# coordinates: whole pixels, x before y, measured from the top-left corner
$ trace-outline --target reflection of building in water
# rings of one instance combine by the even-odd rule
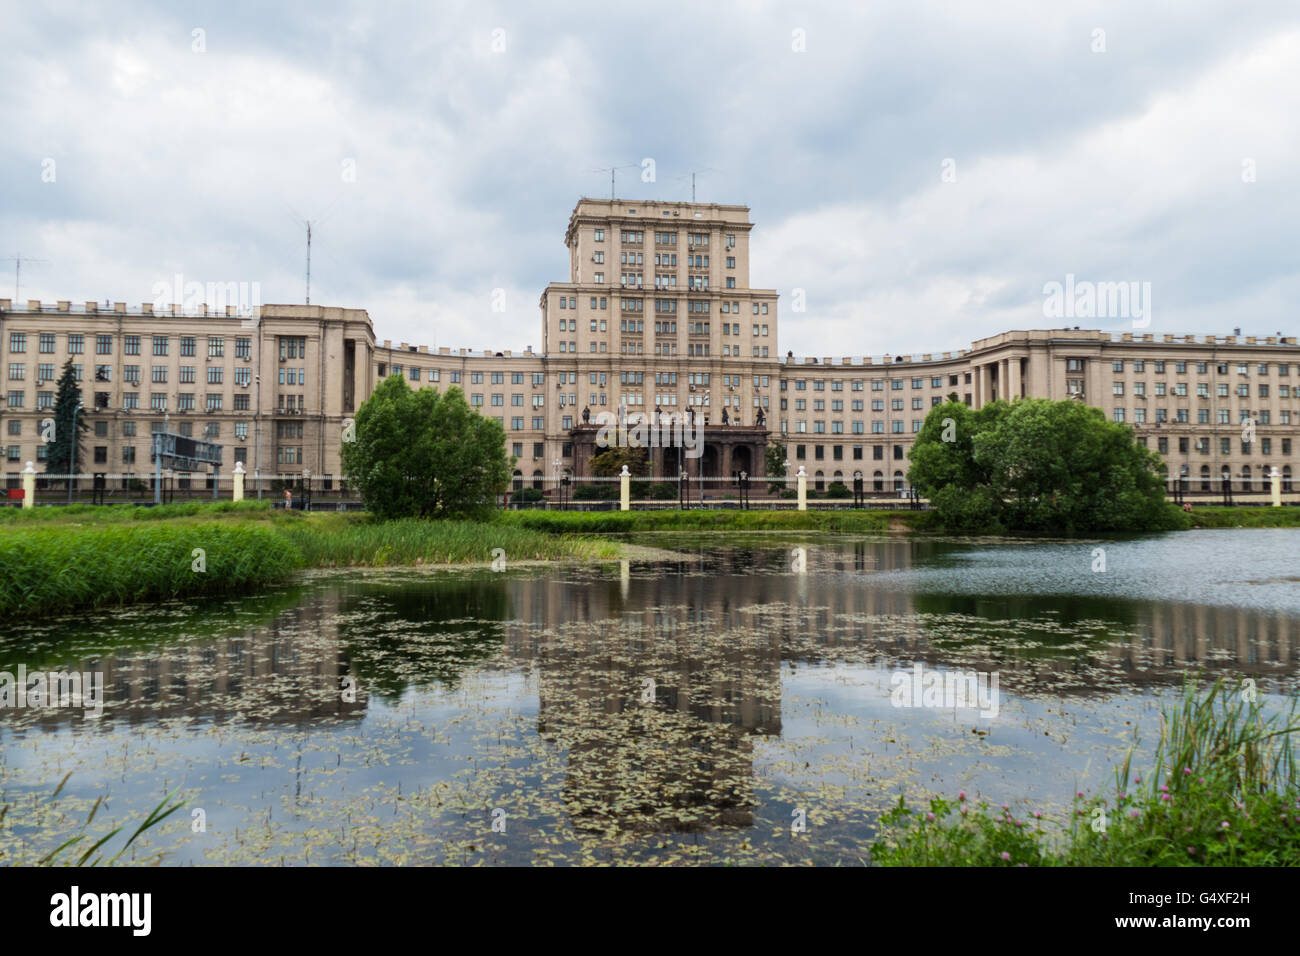
[[[515,654],[536,659],[539,683],[539,732],[567,750],[566,796],[573,825],[583,829],[691,830],[752,824],[753,735],[780,734],[780,633],[757,627],[755,612],[740,610],[742,602],[723,597],[703,609],[696,577],[672,575],[634,578],[626,601],[618,578],[601,579],[581,588],[551,579],[515,580],[515,613],[529,622],[508,627],[507,642]]]
[[[872,583],[872,574],[907,569],[932,557],[939,544],[921,541],[855,542],[842,549],[808,546],[805,573],[791,573],[791,550],[701,551],[694,561],[579,581],[553,578],[512,579],[507,646],[512,657],[537,660],[540,732],[568,750],[566,794],[572,822],[581,829],[629,828],[676,830],[753,825],[753,736],[781,733],[781,663],[902,667],[918,660],[935,669],[956,668],[998,673],[1003,694],[1086,695],[1124,683],[1175,686],[1195,671],[1279,678],[1296,671],[1292,616],[1174,604],[1084,598],[927,596]],[[647,677],[654,680],[654,707],[640,703]]]
[[[946,545],[924,540],[850,542],[838,547],[807,545],[806,574],[791,573],[791,549],[700,550],[693,561],[652,570],[641,568],[624,583],[605,577],[586,585],[570,580],[515,580],[510,583],[512,614],[534,626],[509,628],[507,640],[513,656],[541,657],[544,718],[565,692],[609,701],[607,712],[619,712],[635,699],[634,677],[649,675],[647,669],[616,672],[614,682],[566,687],[551,672],[581,667],[549,645],[538,647],[534,635],[568,634],[565,622],[621,620],[625,652],[677,654],[675,662],[656,661],[660,674],[675,672],[670,692],[659,686],[660,703],[695,715],[702,721],[752,729],[766,723],[754,708],[767,708],[779,723],[779,681],[748,685],[726,671],[733,665],[752,680],[737,633],[760,642],[764,665],[778,670],[780,660],[814,665],[841,661],[896,667],[920,661],[932,666],[999,672],[1003,693],[1088,694],[1116,683],[1176,685],[1196,671],[1278,679],[1296,673],[1295,618],[1289,614],[1182,604],[1082,597],[934,595],[877,585],[873,576],[930,562]],[[674,636],[655,633],[656,620],[665,615],[681,629],[689,624],[714,634],[706,654],[693,653]],[[732,696],[703,690],[713,675],[732,679]],[[605,639],[589,639],[591,652],[606,647]],[[713,700],[712,712],[697,702]],[[731,713],[718,703],[731,700]]]
[[[119,719],[135,723],[178,717],[219,720],[232,718],[252,723],[288,724],[334,718],[352,719],[364,714],[368,701],[362,686],[345,701],[341,683],[350,670],[339,640],[338,623],[340,596],[335,590],[315,593],[310,601],[278,614],[269,624],[248,627],[241,631],[169,645],[119,650],[106,657],[68,661],[45,669],[104,673],[105,715],[92,724],[106,724]],[[39,722],[44,726],[83,719],[81,709],[42,709]]]
[[[1132,641],[1112,648],[1110,653],[1134,680],[1165,680],[1188,669],[1228,670],[1252,676],[1280,676],[1295,672],[1297,662],[1294,641],[1300,629],[1293,617],[1280,613],[1266,613],[1238,608],[1211,608],[1197,605],[1145,604],[1139,606],[1140,631]],[[1136,673],[1134,668],[1145,667],[1145,673]]]

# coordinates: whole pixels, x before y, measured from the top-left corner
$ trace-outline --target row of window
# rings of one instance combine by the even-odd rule
[[[305,357],[305,337],[280,337],[281,357]],[[80,333],[66,333],[66,351],[68,355],[84,354],[87,335]],[[225,336],[207,336],[206,340],[208,358],[222,358],[225,354]],[[153,356],[164,356],[170,353],[170,337],[166,335],[146,336],[150,341]],[[22,354],[27,351],[28,333],[13,331],[9,337],[9,353]],[[142,336],[137,334],[122,335],[123,355],[140,355]],[[95,355],[113,355],[113,334],[95,334]],[[38,351],[42,354],[54,354],[56,350],[56,333],[38,333]],[[237,358],[252,359],[252,338],[240,336],[235,338],[235,354]],[[184,356],[197,356],[197,336],[179,336],[179,355]]]
[[[850,399],[849,409],[854,412],[865,412],[865,399]],[[829,406],[830,412],[843,412],[845,408],[845,399],[832,399]],[[926,400],[921,397],[912,397],[910,404],[911,409],[916,411],[925,410]],[[871,399],[871,411],[877,413],[885,412],[885,399]],[[827,399],[812,399],[812,410],[818,412],[827,411]],[[903,411],[906,400],[901,398],[890,399],[890,411]],[[797,398],[794,402],[794,411],[805,411],[809,408],[807,399]],[[929,401],[930,407],[941,405],[945,399],[941,396],[932,396]],[[781,411],[787,409],[789,400],[782,398],[780,404]]]
[[[620,320],[620,333],[643,333],[645,329],[644,320],[625,318]],[[677,321],[655,321],[654,330],[656,334],[677,334]],[[721,327],[723,335],[739,336],[743,334],[742,323],[724,322]],[[710,322],[688,322],[688,329],[691,334],[709,334]],[[578,320],[561,318],[559,322],[559,332],[578,332]],[[607,320],[591,318],[589,322],[589,332],[608,332]],[[751,327],[751,334],[755,337],[769,336],[769,324],[754,323]],[[412,377],[418,381],[418,374]]]
[[[1182,397],[1189,396],[1189,382],[1174,382],[1170,388],[1164,381],[1153,383],[1153,393],[1157,398],[1169,394]],[[1215,383],[1215,396],[1222,398],[1229,397],[1230,391],[1238,397],[1250,397],[1252,387],[1247,383],[1237,383],[1234,387],[1225,382]],[[1294,391],[1290,385],[1284,383],[1277,386],[1277,397],[1282,398],[1300,397],[1300,386],[1296,386]],[[1206,398],[1210,397],[1210,382],[1197,382],[1194,390],[1197,397]],[[1134,396],[1147,396],[1147,382],[1134,382],[1132,386]],[[1268,398],[1271,394],[1271,386],[1266,383],[1260,383],[1256,386],[1258,398]],[[1122,381],[1113,381],[1112,386],[1112,394],[1118,396],[1125,395],[1126,383]],[[1079,390],[1082,390],[1082,382],[1078,382]]]
[[[1203,455],[1210,455],[1213,444],[1211,438],[1202,436],[1196,437],[1178,437],[1177,442],[1178,454],[1188,455],[1193,452]],[[1260,455],[1269,456],[1273,454],[1274,445],[1272,437],[1260,437],[1255,441],[1239,440],[1240,454],[1245,455],[1252,454],[1257,443]],[[1232,455],[1232,436],[1219,436],[1217,442],[1218,454],[1222,456]],[[1292,438],[1281,438],[1280,443],[1280,454],[1285,457],[1292,454]],[[1169,454],[1170,438],[1162,435],[1157,441],[1157,450],[1164,455]],[[1146,437],[1138,438],[1146,446]]]
[[[151,422],[151,434],[174,428],[181,436],[192,437],[194,422],[182,421],[170,424],[160,421]],[[303,423],[277,423],[277,437],[302,437]],[[221,422],[212,421],[204,424],[202,438],[219,438],[221,434]],[[23,432],[23,420],[10,418],[6,423],[8,436],[21,436]],[[131,438],[137,435],[137,422],[133,420],[125,420],[120,423],[122,437]],[[92,425],[94,436],[100,438],[109,437],[109,421],[97,420]],[[234,423],[234,433],[236,438],[246,438],[248,433],[248,421]],[[39,432],[39,423],[33,422],[33,428]]]
[[[888,379],[870,379],[871,391],[883,391],[888,380],[890,390],[904,390],[909,380],[901,378]],[[945,387],[945,376],[932,376],[927,380],[930,388],[956,387],[959,383],[957,375],[947,376],[948,381]],[[927,379],[923,377],[911,377],[910,382],[911,389],[918,390],[926,387]],[[866,380],[862,379],[849,380],[851,391],[865,391]],[[821,379],[812,380],[812,391],[827,391],[827,380]],[[807,391],[808,380],[797,379],[793,381],[794,391]],[[830,391],[844,391],[845,380],[830,380]],[[970,372],[964,375],[964,383],[969,384],[971,380]],[[783,379],[781,386],[783,391],[786,387],[786,383]]]
[[[1212,419],[1210,409],[1200,408],[1196,410],[1196,423],[1202,425],[1214,424],[1229,425],[1233,423],[1230,409],[1217,409]],[[1160,424],[1170,421],[1168,408],[1155,408],[1150,418],[1146,407],[1138,407],[1132,410],[1132,422],[1139,424],[1150,422]],[[1259,425],[1269,425],[1273,423],[1271,410],[1267,409],[1252,410],[1248,409],[1238,409],[1237,423],[1251,421]],[[1174,409],[1174,422],[1178,424],[1191,424],[1190,410],[1185,408]],[[1292,412],[1288,409],[1280,409],[1278,413],[1278,425],[1292,425]],[[1113,412],[1113,420],[1117,422],[1129,421],[1128,410],[1122,407],[1114,407]]]
[[[1165,374],[1168,365],[1173,364],[1175,374],[1186,374],[1189,365],[1194,365],[1198,374],[1206,374],[1212,364],[1217,375],[1227,375],[1234,366],[1237,375],[1250,375],[1252,366],[1258,376],[1268,376],[1270,372],[1270,363],[1228,362],[1184,361],[1112,360],[1112,370],[1117,373],[1124,372],[1126,367],[1137,373],[1145,372],[1148,364],[1152,366],[1151,371],[1157,374]],[[1067,360],[1067,371],[1081,371],[1084,359]],[[1278,365],[1278,376],[1286,376],[1290,375],[1290,364],[1283,363]],[[1076,363],[1073,368],[1069,363]]]
[[[53,409],[55,403],[55,391],[37,391],[34,409],[39,410]],[[7,406],[9,410],[20,410],[27,408],[25,392],[10,390],[7,395]],[[177,394],[176,410],[183,411],[196,409],[196,394],[183,392]],[[222,411],[224,407],[224,397],[222,393],[206,393],[204,406],[207,411]],[[140,409],[140,392],[122,392],[122,409],[128,411]],[[151,392],[149,408],[158,411],[168,411],[168,393]],[[251,402],[249,394],[235,394],[230,408],[235,411],[251,411]],[[109,393],[97,392],[94,398],[94,409],[106,409],[110,405]],[[302,396],[298,396],[297,409],[303,409]]]
[[[305,384],[305,369],[281,369],[280,384]],[[36,372],[36,384],[55,381],[56,373],[54,364],[39,363]],[[137,365],[124,365],[122,369],[123,383],[139,385],[141,381],[141,367]],[[248,387],[252,382],[252,370],[248,367],[236,367],[233,374],[234,385]],[[197,366],[178,366],[178,382],[182,384],[197,383]],[[212,385],[224,384],[224,366],[208,366],[205,373],[207,384]],[[151,382],[161,384],[168,383],[169,365],[152,365],[151,370]],[[8,363],[8,381],[24,381],[26,377],[26,366],[21,363]],[[95,365],[95,382],[112,382],[113,367],[109,365]],[[73,363],[71,367],[75,381],[81,382],[84,376],[82,365]]]
[[[619,309],[624,312],[645,312],[645,299],[637,296],[624,296],[619,298]],[[662,314],[671,314],[678,311],[678,299],[655,298],[654,304],[655,311]],[[578,297],[562,295],[556,299],[559,310],[575,312],[578,308]],[[707,313],[711,311],[711,300],[688,300],[688,312]],[[737,314],[743,311],[739,300],[723,300],[720,304],[720,312]],[[589,298],[589,309],[597,311],[607,310],[609,297],[593,296]],[[751,307],[753,315],[769,315],[769,302],[752,302]],[[639,284],[635,280],[628,284]],[[627,275],[623,280],[627,282]]]
[[[713,354],[709,343],[701,342],[687,344],[686,356],[691,357],[709,357]],[[645,344],[641,341],[622,341],[620,345],[620,354],[629,355],[645,355]],[[666,343],[655,343],[652,354],[664,356],[674,356],[679,354],[678,345]],[[558,344],[558,352],[565,354],[577,354],[579,350],[577,341],[561,340]],[[741,345],[725,344],[721,353],[722,357],[742,357],[744,353]],[[592,340],[589,344],[589,354],[606,354],[608,350],[607,342]],[[769,358],[769,346],[755,346],[750,346],[751,358]]]
[[[870,445],[872,460],[884,460],[886,456],[886,449],[890,447],[893,460],[904,460],[907,446],[902,444],[895,444],[891,446],[880,444]],[[801,444],[794,444],[794,459],[797,461],[808,460],[808,446]],[[843,460],[846,446],[840,445],[829,446],[832,454],[832,460]],[[814,460],[824,460],[827,446],[822,445],[812,445]],[[852,460],[864,460],[864,446],[860,445],[852,446]]]
[[[906,432],[906,421],[899,419],[887,422],[876,420],[870,422],[872,434],[902,434]],[[852,435],[867,434],[865,423],[860,420],[856,420],[849,423]],[[811,434],[827,434],[826,422],[822,420],[813,420]],[[829,434],[845,434],[845,423],[841,421],[831,421]],[[794,434],[809,433],[807,421],[800,419],[794,422]],[[911,433],[918,433],[923,425],[924,419],[912,419],[911,424]],[[786,421],[781,422],[781,431],[786,431]]]

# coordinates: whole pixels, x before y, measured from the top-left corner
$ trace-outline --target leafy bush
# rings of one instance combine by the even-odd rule
[[[429,387],[411,391],[402,375],[392,375],[379,385],[355,415],[355,440],[342,443],[342,462],[347,482],[357,490],[371,513],[380,518],[421,517],[453,518],[486,517],[494,505],[495,495],[508,487],[512,466],[505,454],[505,433],[499,422],[476,413],[465,401],[461,390],[453,385],[444,395]]]
[[[835,481],[829,485],[825,496],[830,499],[844,499],[852,497],[852,492],[843,482]]]
[[[1106,420],[1101,410],[1072,401],[1021,399],[1013,403],[996,401],[975,410],[952,400],[931,410],[910,453],[909,480],[931,503],[945,528],[977,531],[1037,531],[1072,534],[1111,531],[1152,531],[1186,527],[1186,519],[1165,498],[1159,457],[1135,441],[1131,427]]]

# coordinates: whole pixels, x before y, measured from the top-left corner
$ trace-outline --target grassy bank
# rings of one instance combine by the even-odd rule
[[[884,510],[797,511],[667,510],[620,512],[616,511],[594,512],[526,510],[504,512],[496,519],[498,523],[553,533],[609,533],[655,531],[816,531],[850,533],[874,533],[892,530],[947,533],[934,511]],[[1217,528],[1275,528],[1300,527],[1300,507],[1196,507],[1189,515],[1170,503],[1171,521],[1176,529]]]
[[[1214,506],[1210,507],[1197,507],[1186,517],[1190,528],[1273,528],[1300,527],[1300,507],[1233,507]]]
[[[610,533],[666,530],[735,531],[805,530],[832,532],[880,532],[890,529],[891,523],[911,526],[922,513],[894,511],[726,511],[680,510],[590,512],[523,510],[502,513],[497,520],[504,525],[552,533]]]
[[[1040,813],[968,804],[963,791],[954,802],[935,798],[923,814],[902,804],[881,819],[885,838],[872,849],[873,863],[889,866],[1300,866],[1300,805],[1297,801],[1296,749],[1300,726],[1294,701],[1289,712],[1265,717],[1249,694],[1220,680],[1203,692],[1189,681],[1181,700],[1162,712],[1161,733],[1150,768],[1134,773],[1132,752],[1116,770],[1114,792],[1106,796],[1077,796],[1069,822],[1049,831]]]
[[[502,555],[507,565],[526,561],[609,558],[621,552],[617,544],[495,523],[405,520],[379,523],[365,515],[274,511],[268,503],[246,502],[223,504],[190,503],[156,508],[70,506],[17,512],[0,522],[0,615],[12,618],[196,595],[245,592],[283,579],[302,567],[485,564]]]
[[[235,592],[284,578],[301,563],[300,555],[294,545],[267,528],[208,522],[188,524],[110,524],[94,527],[66,524],[32,525],[0,532],[0,616],[25,616],[100,605],[120,605],[175,596]]]
[[[226,501],[194,501],[150,507],[127,504],[101,506],[82,504],[25,509],[8,507],[0,509],[0,526],[32,524],[52,524],[86,522],[97,524],[127,522],[154,522],[196,517],[211,518],[243,517],[251,519],[262,518],[269,520],[276,516],[285,517],[284,512],[275,512],[268,501],[246,500],[240,502]]]
[[[574,559],[595,559],[617,557],[621,550],[615,544],[560,535],[505,524],[464,521],[427,521],[412,519],[376,522],[357,514],[310,515],[310,520],[287,523],[279,527],[282,534],[299,549],[304,566],[315,567],[485,563],[493,560],[495,550],[503,551],[506,563]]]

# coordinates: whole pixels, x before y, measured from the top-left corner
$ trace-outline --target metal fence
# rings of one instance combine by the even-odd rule
[[[36,472],[34,506],[47,506],[74,504],[151,506],[155,504],[155,479],[153,474],[82,473],[71,476]],[[244,499],[272,501],[277,507],[289,506],[296,510],[363,510],[364,506],[354,491],[339,483],[318,478],[284,478],[249,474],[244,477]],[[157,497],[162,504],[231,500],[234,494],[234,479],[228,472],[217,477],[196,472],[189,475],[164,473]],[[0,506],[21,507],[24,499],[22,473],[5,476]]]
[[[793,510],[797,508],[797,483],[779,478],[748,478],[743,484],[735,479],[691,477],[673,480],[632,477],[630,507],[636,510],[699,509]],[[36,473],[34,506],[77,504],[152,506],[155,498],[154,475],[93,473],[74,475],[70,486],[66,475]],[[515,480],[506,493],[497,497],[503,508],[600,511],[617,510],[620,505],[620,477],[555,478]],[[342,482],[311,479],[249,475],[244,478],[244,499],[271,501],[274,506],[316,511],[364,511],[363,501]],[[826,482],[820,489],[811,477],[807,484],[807,508],[815,510],[866,508],[886,510],[926,510],[930,504],[909,486],[878,488],[869,480],[856,480],[837,493]],[[1224,505],[1271,506],[1273,485],[1267,476],[1251,480],[1191,478],[1166,481],[1166,496],[1175,503],[1196,506]],[[234,480],[229,473],[214,477],[195,473],[188,477],[164,474],[158,497],[163,504],[233,499]],[[9,474],[0,506],[21,507],[24,499],[22,475]],[[1300,493],[1289,479],[1281,482],[1282,505],[1300,507]]]

